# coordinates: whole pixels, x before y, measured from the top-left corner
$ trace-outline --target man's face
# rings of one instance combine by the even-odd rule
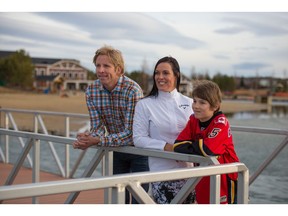
[[[111,62],[108,56],[104,55],[99,55],[96,60],[95,67],[96,65],[96,74],[98,78],[102,84],[106,89],[110,91],[113,90],[116,85],[121,74],[121,71],[119,67],[115,67]]]

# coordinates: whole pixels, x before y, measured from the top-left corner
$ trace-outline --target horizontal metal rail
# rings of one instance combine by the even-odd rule
[[[201,156],[184,154],[172,152],[164,152],[159,150],[138,148],[130,146],[123,147],[119,148],[113,147],[100,147],[94,146],[91,148],[98,148],[97,152],[88,165],[83,174],[82,177],[90,177],[93,172],[103,158],[105,159],[104,175],[111,176],[113,172],[112,163],[112,153],[115,151],[120,152],[124,152],[133,154],[144,155],[176,160],[183,161],[198,163],[202,166],[206,166],[215,164],[219,164],[218,160],[214,157],[203,157]],[[24,159],[34,144],[34,148],[39,147],[39,141],[49,141],[60,144],[71,145],[77,139],[50,135],[20,131],[9,130],[0,128],[0,135],[21,137],[27,139],[26,144],[18,159],[6,181],[5,185],[11,185],[16,177],[23,163]],[[33,165],[34,164],[32,169],[33,173],[33,179],[36,179],[35,183],[39,182],[40,176],[40,151],[36,151],[39,153],[36,155],[34,155]],[[73,203],[79,194],[79,191],[78,191],[70,194],[70,195],[66,201],[66,203]],[[105,194],[105,203],[111,203],[114,198],[115,197],[111,195],[111,191],[107,190]],[[129,187],[131,191],[136,185]],[[180,197],[176,200],[181,200],[184,198]],[[216,198],[212,201],[218,202]],[[35,198],[35,203],[37,203],[37,199]],[[184,196],[185,192],[181,193]]]
[[[202,164],[202,163],[213,164],[218,164],[217,160],[215,160],[215,157],[205,157],[194,155],[183,154],[174,152],[164,152],[159,150],[138,148],[130,146],[120,147],[105,147],[105,149],[112,151],[123,152],[135,154],[140,155],[147,155],[155,157],[160,157],[168,159],[183,160],[183,161],[199,163]],[[77,139],[73,138],[63,137],[52,135],[48,135],[36,133],[21,131],[16,131],[4,129],[0,128],[0,135],[19,136],[24,138],[28,138],[37,139],[44,141],[50,141],[55,143],[72,145],[72,143]],[[101,147],[95,146],[90,147],[99,149]]]
[[[145,172],[129,174],[120,174],[109,177],[91,178],[85,178],[57,181],[43,182],[32,184],[27,184],[8,186],[0,186],[0,200],[14,199],[28,197],[49,195],[69,192],[82,191],[106,188],[113,188],[113,199],[112,203],[116,203],[125,204],[125,192],[123,192],[126,187],[134,194],[138,202],[151,204],[154,203],[150,196],[146,193],[140,185],[143,183],[148,183],[158,181],[166,181],[187,178],[197,178],[205,176],[215,176],[221,174],[239,172],[237,202],[240,204],[247,204],[248,202],[249,172],[246,166],[242,163],[232,163],[230,164],[209,166],[205,167],[199,167],[176,169],[167,171],[151,172]],[[214,197],[212,203],[219,204],[220,202],[220,183],[219,179],[214,181],[210,177],[213,187],[218,188],[218,190],[211,189],[210,197]],[[212,192],[216,191],[217,197]]]
[[[251,127],[235,126],[231,126],[231,130],[234,131],[244,132],[255,133],[267,134],[282,135],[288,136],[288,130],[282,129],[263,128],[259,127]]]
[[[60,112],[45,111],[33,110],[18,109],[6,108],[0,108],[0,111],[3,112],[9,112],[29,114],[50,115],[57,116],[61,116],[75,117],[86,118],[90,116],[87,114],[74,113]]]

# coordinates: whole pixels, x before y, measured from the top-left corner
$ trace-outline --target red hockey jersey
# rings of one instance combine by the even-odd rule
[[[173,147],[175,152],[200,155],[205,156],[216,156],[220,164],[236,162],[240,162],[239,161],[234,148],[233,139],[229,123],[225,116],[222,112],[218,112],[208,121],[203,123],[196,119],[194,115],[191,115],[189,120],[186,126],[178,136]],[[225,174],[221,175],[221,189],[220,194],[221,196],[220,203],[236,203],[237,181],[237,173],[232,173],[230,174]],[[208,204],[210,195],[210,176],[206,177],[203,177],[196,187],[196,195],[197,203],[202,204]]]

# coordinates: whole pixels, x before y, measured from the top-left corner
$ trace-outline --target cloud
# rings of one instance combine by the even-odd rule
[[[47,18],[35,13],[0,13],[0,16],[3,22],[1,22],[0,27],[0,34],[8,36],[20,37],[24,40],[37,41],[41,42],[44,41],[53,41],[60,44],[69,44],[73,43],[82,44],[89,43],[89,31],[79,31],[73,24],[57,22]]]
[[[236,13],[230,17],[228,12],[228,16],[225,16],[222,20],[222,22],[231,23],[231,26],[217,29],[215,32],[223,34],[237,34],[247,32],[252,33],[253,35],[262,37],[267,36],[288,35],[288,25],[287,27],[288,18],[287,13],[259,13],[261,14],[253,13],[245,13],[244,17],[242,13]]]
[[[242,62],[244,63],[236,64],[233,65],[234,69],[239,70],[257,70],[269,67],[271,67],[271,65],[263,63],[258,63],[246,62]]]
[[[277,76],[283,76],[282,70],[287,70],[288,48],[287,44],[288,35],[287,31],[288,13],[222,13],[208,12],[202,13],[184,12],[147,13],[125,12],[36,12],[32,13],[22,12],[11,13],[7,12],[0,12],[0,44],[1,50],[16,50],[23,49],[35,57],[60,58],[70,58],[79,60],[82,65],[92,70],[95,69],[91,59],[96,49],[105,44],[111,45],[121,50],[124,56],[127,71],[139,70],[146,59],[151,71],[158,59],[167,55],[171,55],[177,59],[183,70],[188,77],[192,66],[199,71],[208,71],[213,74],[215,70],[227,74],[234,74],[234,70],[238,69],[244,72],[261,68],[261,71],[269,73],[273,70]]]
[[[215,57],[213,58],[220,59],[227,60],[231,58],[227,55],[220,54],[216,54],[212,56]]]
[[[81,32],[91,32],[90,39],[93,40],[131,40],[144,43],[165,44],[169,45],[170,44],[178,46],[187,49],[194,49],[203,46],[204,42],[180,34],[175,29],[144,14],[140,13],[127,13],[119,12],[115,13],[102,12],[98,13],[43,13],[37,14],[49,19],[69,25],[72,25]]]

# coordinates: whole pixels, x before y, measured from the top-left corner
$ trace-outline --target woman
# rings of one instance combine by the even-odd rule
[[[155,66],[153,77],[153,86],[151,92],[144,98],[137,102],[135,109],[133,124],[133,137],[134,145],[137,147],[161,150],[166,151],[172,151],[174,142],[178,135],[185,126],[192,112],[192,99],[179,93],[180,77],[180,68],[176,59],[172,57],[162,57]],[[183,179],[174,181],[156,182],[151,183],[153,197],[156,203],[163,204],[170,203],[177,193],[187,181]],[[149,167],[151,171],[156,171],[167,170],[186,167],[187,163],[172,160],[153,157],[149,157]],[[194,203],[194,193],[191,193],[183,203]]]
[[[204,156],[216,156],[220,164],[239,162],[239,160],[234,148],[233,138],[228,120],[220,110],[221,100],[221,91],[218,85],[211,81],[203,80],[193,84],[194,88],[192,93],[194,114],[190,118],[186,126],[176,139],[174,146],[174,151],[179,153],[194,154]],[[237,173],[221,174],[220,203],[223,204],[233,204],[237,203]],[[196,201],[200,204],[208,204],[210,200],[210,177],[208,176],[202,178],[195,188],[196,192]]]

